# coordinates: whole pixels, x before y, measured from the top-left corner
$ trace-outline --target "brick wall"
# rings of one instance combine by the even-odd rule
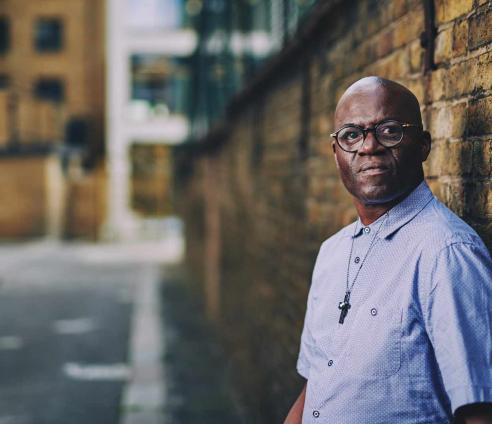
[[[331,150],[332,117],[337,100],[348,85],[362,76],[374,74],[399,81],[411,89],[421,102],[425,127],[433,134],[433,149],[425,168],[428,182],[436,195],[474,227],[492,249],[492,193],[491,189],[492,129],[492,2],[480,0],[435,0],[436,47],[434,57],[436,69],[424,74],[424,51],[420,43],[420,35],[424,29],[424,1],[404,0],[343,2],[323,1],[298,36],[232,104],[226,121],[218,131],[212,133],[197,147],[176,152],[180,210],[186,222],[188,262],[207,301],[210,316],[216,320],[230,351],[235,377],[251,416],[251,422],[281,422],[302,383],[294,371],[312,266],[320,243],[356,216],[349,197],[339,181]]]
[[[0,210],[0,239],[4,240],[37,237],[46,235],[48,217],[50,210],[47,189],[47,178],[48,168],[52,159],[48,156],[15,157],[0,157],[0,196],[2,203]]]

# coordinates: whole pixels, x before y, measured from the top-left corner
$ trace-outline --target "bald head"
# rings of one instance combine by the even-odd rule
[[[335,110],[335,127],[337,128],[348,122],[357,123],[353,121],[347,121],[348,118],[352,118],[354,114],[360,112],[356,105],[363,101],[371,100],[375,103],[379,103],[381,107],[390,109],[394,112],[396,111],[399,116],[391,116],[398,119],[421,125],[422,122],[419,102],[413,93],[405,87],[397,82],[374,76],[370,76],[361,79],[349,86],[340,99]]]
[[[422,162],[426,160],[430,150],[431,141],[430,134],[422,129],[421,115],[418,100],[407,88],[395,82],[377,77],[366,77],[352,84],[339,99],[335,114],[335,139],[332,143],[335,160],[345,187],[354,197],[358,211],[361,216],[375,207],[389,207],[399,201],[423,180]],[[402,136],[395,146],[386,146],[377,139],[375,127],[386,121],[396,121],[402,124]],[[353,127],[366,129],[356,150],[348,150],[339,145],[338,134],[340,129]],[[348,141],[353,135],[354,131],[346,130],[345,135]]]

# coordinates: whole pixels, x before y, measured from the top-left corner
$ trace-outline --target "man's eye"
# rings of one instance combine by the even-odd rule
[[[381,130],[382,133],[385,134],[390,135],[398,132],[398,129],[395,127],[383,127]]]
[[[342,140],[345,141],[349,142],[357,139],[360,138],[361,134],[359,131],[353,130],[349,130],[342,132],[341,136],[340,134]]]

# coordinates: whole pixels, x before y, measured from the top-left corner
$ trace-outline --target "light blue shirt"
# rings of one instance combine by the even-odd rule
[[[461,405],[477,402],[492,402],[492,259],[477,233],[433,196],[426,183],[422,182],[409,196],[365,229],[359,221],[347,226],[322,244],[314,269],[297,366],[298,371],[308,382],[302,423],[359,424],[429,424],[450,423],[453,412]],[[353,239],[354,245],[350,268],[349,285],[364,262],[351,292],[351,307],[343,324],[339,324],[340,311],[337,304],[344,299],[348,261]],[[373,247],[364,261],[364,257],[374,235]]]

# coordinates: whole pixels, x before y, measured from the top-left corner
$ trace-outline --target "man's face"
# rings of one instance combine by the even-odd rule
[[[401,143],[392,148],[385,147],[378,143],[373,132],[368,133],[364,142],[357,152],[345,152],[333,141],[332,145],[341,178],[346,188],[357,200],[366,205],[389,203],[407,192],[418,184],[423,179],[422,162],[426,160],[430,150],[430,137],[428,133],[414,127],[404,128],[404,134]],[[335,118],[336,130],[345,124],[351,123],[366,128],[372,128],[378,123],[384,120],[391,119],[396,120],[402,123],[421,124],[419,117],[414,108],[410,107],[408,99],[382,86],[371,86],[360,89],[344,98],[338,106]]]

